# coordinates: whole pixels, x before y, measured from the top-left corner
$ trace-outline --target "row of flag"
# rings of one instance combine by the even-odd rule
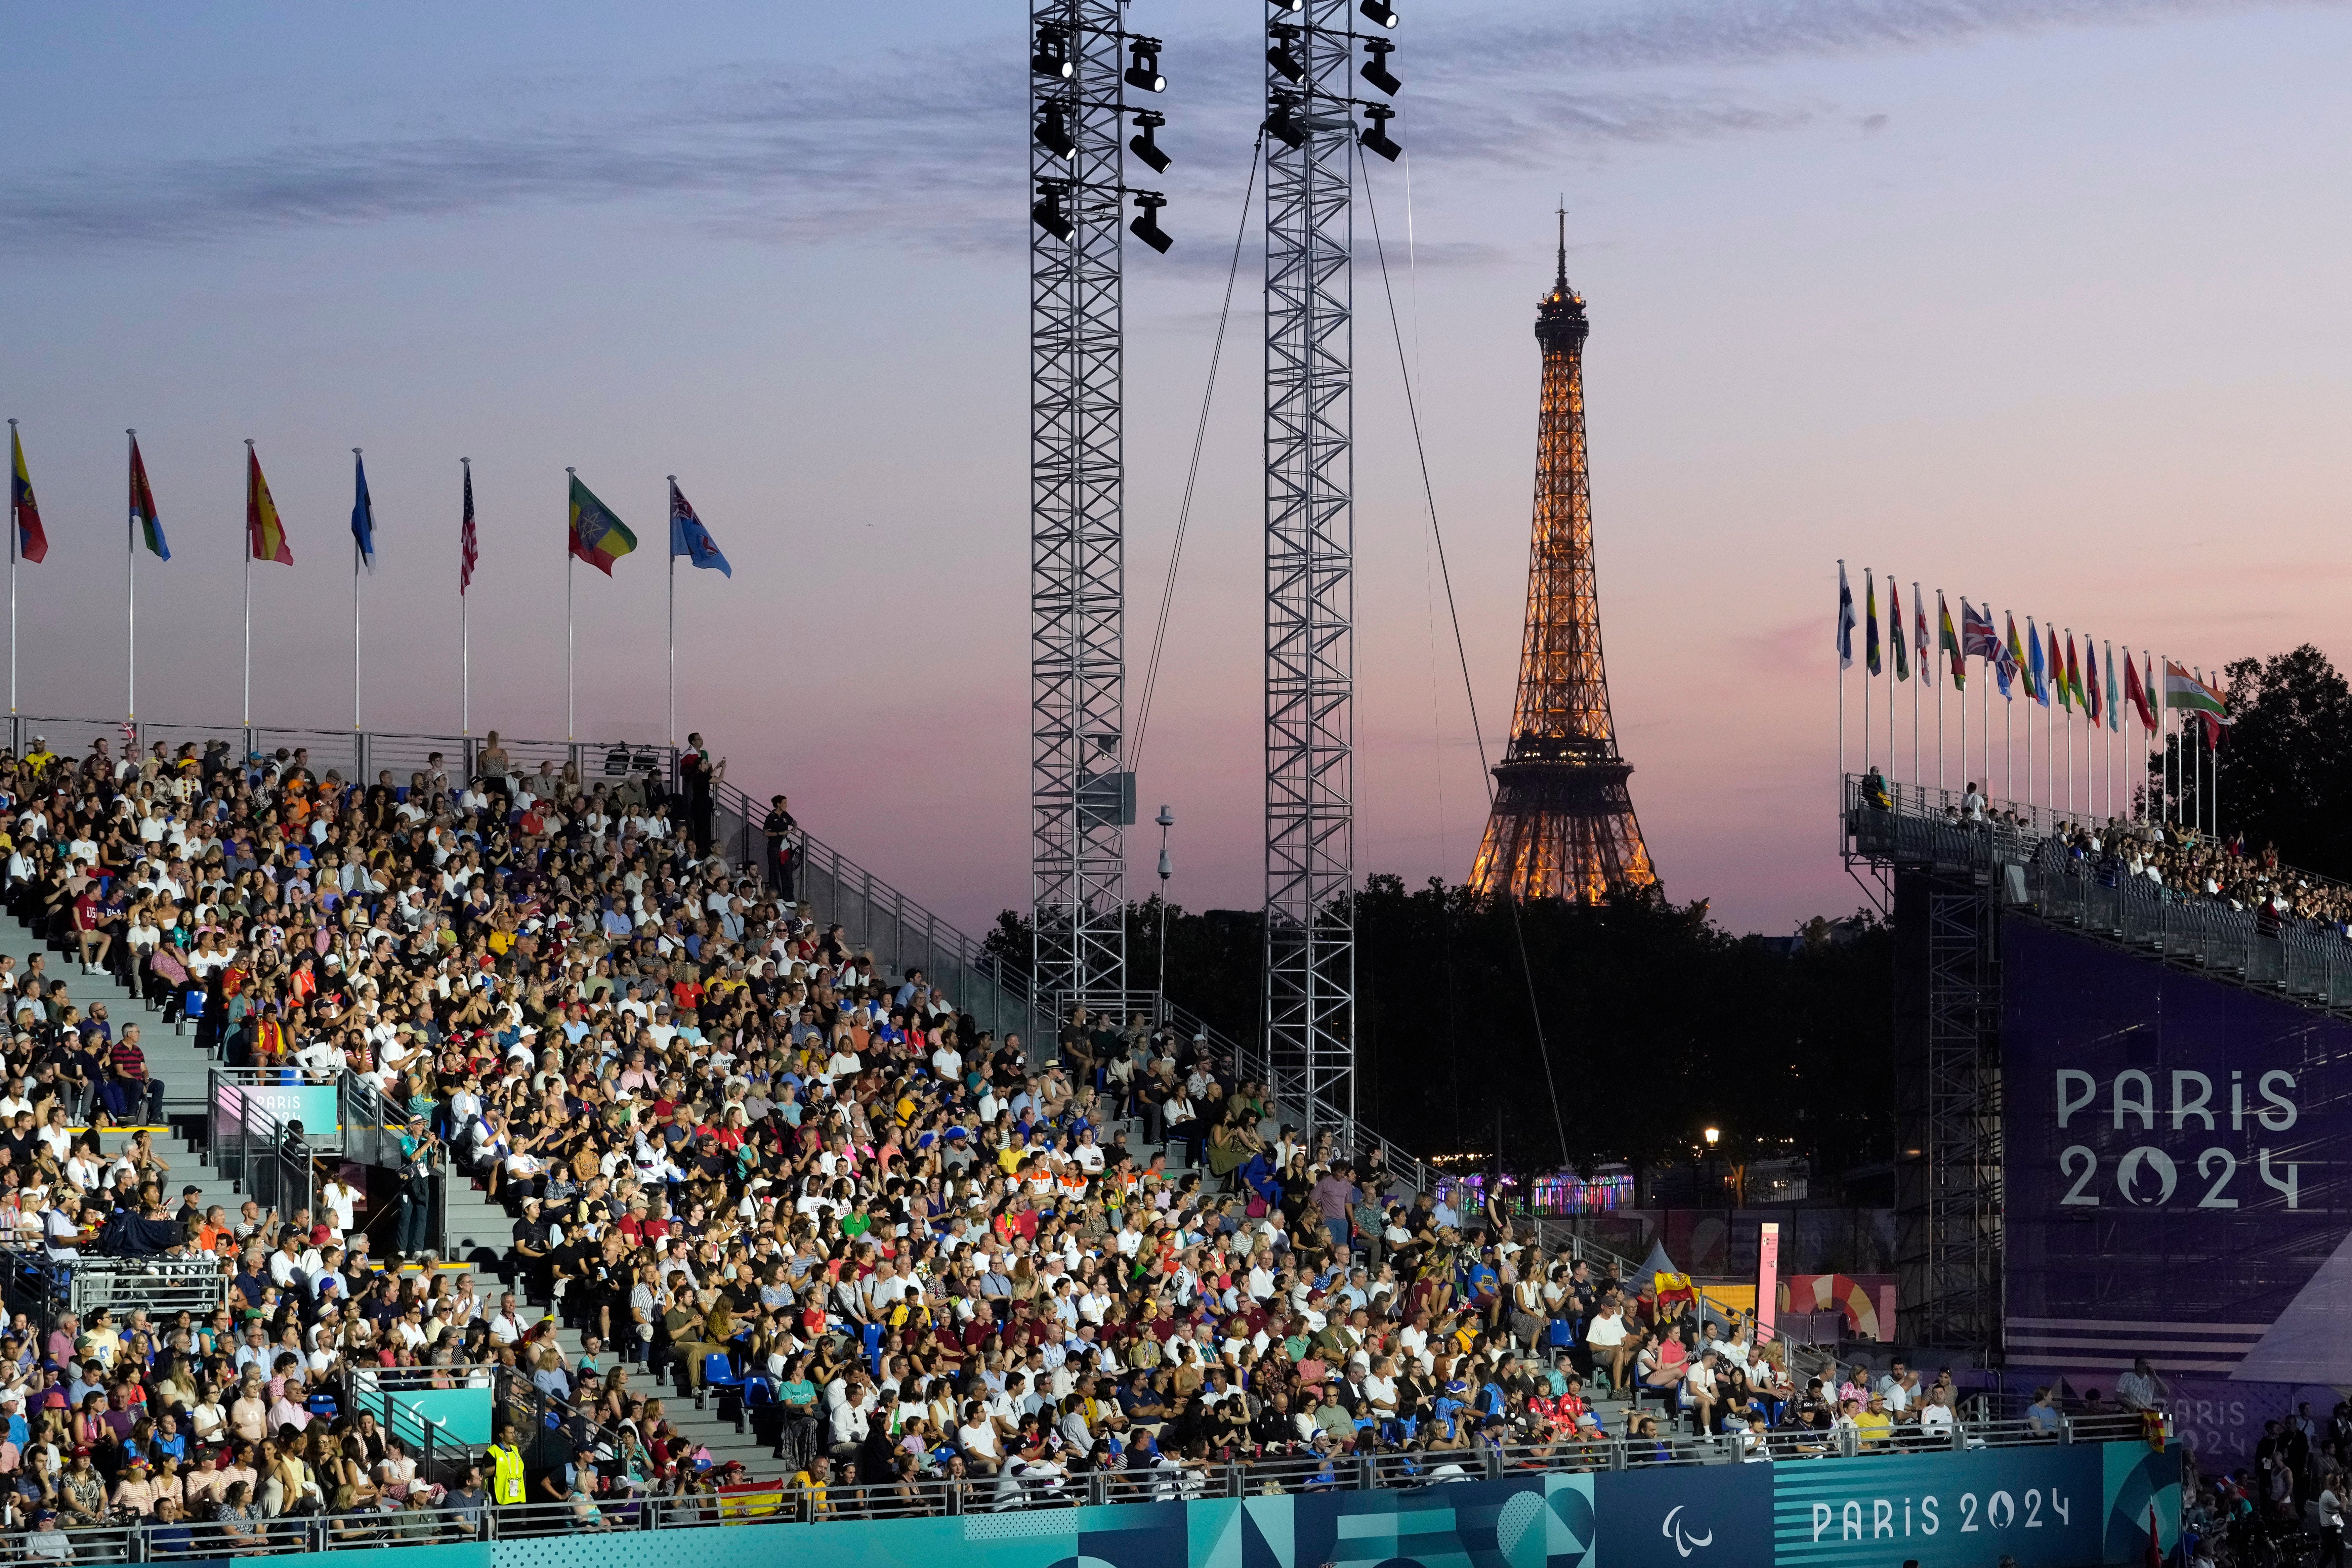
[[[611,576],[614,562],[637,549],[637,536],[573,474],[570,476],[567,552]],[[289,542],[252,443],[247,442],[247,529],[249,559],[288,565],[294,563]],[[29,475],[21,439],[11,420],[11,507],[19,560],[35,564],[45,561],[49,545]],[[670,556],[688,558],[696,568],[717,569],[731,579],[731,565],[672,478],[670,481]],[[172,555],[134,432],[129,447],[129,512],[137,529],[137,542],[162,561]],[[361,452],[354,448],[354,496],[351,524],[357,563],[373,574],[376,563],[375,522]],[[467,592],[478,561],[478,541],[469,465],[464,474],[460,542],[460,594]]]
[[[2157,729],[2155,704],[2196,715],[2207,727],[2209,740],[2218,742],[2221,727],[2231,722],[2226,694],[2179,663],[2167,659],[2160,690],[2149,659],[2146,675],[2126,651],[2119,658],[2106,646],[2103,690],[2100,645],[2085,634],[2079,647],[2070,627],[2062,649],[2057,627],[2040,628],[2031,616],[2021,637],[2012,614],[2005,615],[2005,635],[1994,624],[1990,607],[1980,610],[1963,598],[1958,628],[1940,590],[1937,595],[1933,642],[1923,592],[1913,584],[1911,626],[1906,631],[1898,583],[1889,575],[1884,658],[1874,573],[1866,569],[1863,619],[1865,671],[1912,679],[1916,654],[1917,679],[1933,681],[1932,661],[1940,653],[1955,689],[1965,692],[1970,658],[1983,659],[2007,701],[2019,692],[2042,706],[2082,711],[2091,723],[2119,731],[2125,708],[2132,710],[2144,731]],[[1856,611],[1843,563],[1840,563],[1836,641],[1841,670],[1853,667]]]

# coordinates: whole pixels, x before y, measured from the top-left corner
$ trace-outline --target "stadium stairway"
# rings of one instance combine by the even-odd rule
[[[118,1038],[124,1025],[137,1022],[151,1076],[163,1080],[165,1124],[150,1128],[157,1153],[171,1168],[165,1204],[176,1211],[183,1187],[196,1186],[205,1205],[223,1204],[233,1215],[242,1200],[230,1181],[207,1164],[194,1138],[200,1138],[207,1107],[209,1060],[196,1047],[192,1025],[184,1035],[162,1022],[162,1009],[150,1007],[107,973],[84,974],[77,957],[43,946],[29,929],[14,918],[0,918],[0,951],[16,958],[16,973],[25,974],[37,952],[45,956],[47,978],[66,980],[68,997],[86,1017],[94,1003],[104,1003]],[[135,1128],[105,1131],[100,1146],[110,1155],[120,1150]]]

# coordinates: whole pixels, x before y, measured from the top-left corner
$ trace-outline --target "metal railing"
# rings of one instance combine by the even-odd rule
[[[1867,801],[1860,779],[1848,777],[1846,810],[1849,841],[1865,858],[2000,878],[1999,895],[2007,907],[2167,963],[2193,969],[2331,1014],[2352,1016],[2352,945],[2339,928],[2309,920],[2285,919],[2266,931],[2255,914],[2221,898],[2187,894],[2126,870],[2119,858],[2081,858],[2059,840],[1994,824],[1961,823],[1916,805],[1906,794],[1890,807]],[[2319,885],[2326,879],[2284,869],[2281,877]]]
[[[451,1386],[495,1391],[500,1368],[494,1363],[460,1363],[439,1366],[384,1368],[363,1366],[350,1368],[345,1377],[349,1414],[373,1413],[381,1430],[401,1439],[416,1461],[420,1478],[445,1483],[473,1458],[473,1446],[447,1438],[445,1424],[401,1404],[398,1395],[441,1388],[436,1378],[447,1378]]]
[[[131,1308],[145,1308],[156,1321],[167,1321],[181,1310],[191,1311],[200,1321],[228,1299],[229,1280],[217,1258],[210,1256],[123,1258],[87,1254],[62,1267],[68,1274],[67,1300],[71,1309],[85,1319],[101,1306],[125,1315]]]
[[[1034,1477],[951,1479],[934,1474],[876,1484],[826,1484],[820,1495],[785,1481],[679,1496],[623,1490],[575,1500],[474,1508],[382,1504],[341,1514],[290,1516],[226,1526],[213,1521],[114,1523],[68,1529],[47,1538],[23,1531],[0,1534],[0,1553],[14,1561],[143,1563],[201,1555],[275,1555],[354,1548],[541,1538],[571,1534],[773,1525],[816,1525],[1108,1504],[1360,1490],[1402,1490],[1538,1473],[1706,1467],[1745,1462],[1800,1463],[1819,1458],[1893,1457],[1938,1451],[2142,1440],[2137,1416],[2073,1417],[2051,1434],[2018,1422],[1957,1424],[1947,1432],[1910,1426],[1866,1436],[1852,1428],[1648,1438],[1600,1438],[1358,1455],[1288,1455],[1240,1463],[1181,1463],[1147,1470],[1053,1470]]]
[[[231,1181],[236,1190],[253,1199],[265,1211],[286,1218],[312,1207],[315,1171],[310,1158],[288,1152],[286,1128],[274,1115],[245,1096],[222,1097],[221,1089],[248,1087],[227,1081],[236,1073],[251,1069],[209,1068],[206,1161]]]

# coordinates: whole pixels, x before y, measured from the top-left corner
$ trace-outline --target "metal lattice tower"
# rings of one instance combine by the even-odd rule
[[[1540,300],[1535,331],[1543,354],[1538,443],[1527,613],[1511,739],[1503,761],[1492,770],[1498,788],[1469,881],[1475,890],[1524,899],[1556,898],[1588,903],[1657,886],[1626,787],[1631,770],[1617,750],[1607,689],[1594,565],[1581,354],[1590,330],[1584,302],[1566,280],[1564,210],[1555,284]]]
[[[1032,0],[1032,260],[1033,890],[1034,986],[1042,994],[1072,1000],[1125,989],[1123,804],[1133,795],[1119,769],[1124,731],[1122,356],[1122,0]]]
[[[1352,894],[1352,515],[1350,188],[1355,128],[1349,103],[1350,0],[1306,0],[1302,10],[1280,10],[1275,37],[1304,72],[1297,81],[1269,62],[1265,80],[1269,131],[1286,123],[1299,141],[1269,133],[1265,195],[1265,520],[1266,887],[1264,1013],[1276,1100],[1307,1122],[1318,1098],[1345,1116],[1353,1114],[1355,952]]]

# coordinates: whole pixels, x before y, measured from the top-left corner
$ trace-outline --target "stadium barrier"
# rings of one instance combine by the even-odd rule
[[[239,1526],[151,1524],[0,1537],[11,1559],[97,1564],[389,1552],[407,1561],[372,1568],[765,1568],[782,1552],[800,1568],[868,1568],[893,1564],[1024,1568],[1079,1563],[1111,1568],[1256,1568],[1286,1563],[1499,1562],[1510,1568],[1878,1568],[1899,1557],[1929,1568],[1973,1568],[2001,1555],[2026,1568],[2137,1563],[2178,1543],[2181,1451],[2140,1442],[2065,1443],[2046,1440],[1776,1463],[1632,1464],[1617,1468],[1528,1468],[1560,1458],[1495,1450],[1386,1485],[1351,1459],[1288,1461],[1237,1478],[1229,1468],[1055,1479],[1035,1489],[991,1481],[801,1491],[773,1483],[723,1489],[716,1495],[282,1519]]]

